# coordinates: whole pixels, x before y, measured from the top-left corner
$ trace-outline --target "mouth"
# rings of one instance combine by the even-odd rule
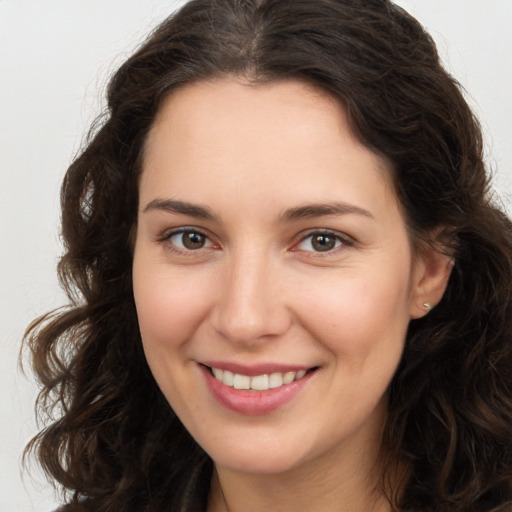
[[[276,389],[302,379],[307,375],[318,369],[318,367],[293,371],[265,373],[251,376],[214,367],[206,366],[210,373],[216,380],[227,386],[236,390],[261,391]]]
[[[320,367],[311,367],[276,364],[265,364],[246,366],[228,362],[212,362],[203,362],[199,364],[205,379],[205,383],[211,394],[220,405],[239,414],[253,416],[269,414],[295,399],[295,397],[302,394],[304,389],[308,388],[314,374]]]

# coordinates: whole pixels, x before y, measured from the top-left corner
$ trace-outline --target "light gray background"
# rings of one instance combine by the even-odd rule
[[[24,327],[36,316],[63,303],[64,298],[57,286],[55,267],[60,250],[58,239],[58,192],[61,179],[73,155],[78,149],[89,124],[101,108],[103,88],[109,75],[135,47],[150,29],[183,2],[178,0],[0,0],[0,390],[0,512],[50,512],[57,502],[50,487],[36,470],[33,481],[28,474],[21,478],[20,457],[23,446],[36,431],[33,410],[36,387],[16,370],[18,351]],[[512,0],[399,0],[399,4],[408,9],[432,32],[448,68],[467,89],[469,99],[483,123],[489,166],[496,171],[496,187],[510,210],[512,194],[512,39],[509,32],[512,21]]]

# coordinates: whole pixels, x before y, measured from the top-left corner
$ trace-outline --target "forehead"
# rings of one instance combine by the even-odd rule
[[[194,190],[197,195],[205,185],[225,186],[224,194],[239,193],[243,188],[247,194],[252,186],[257,191],[281,196],[290,189],[291,184],[303,183],[304,193],[316,194],[313,200],[331,199],[335,190],[346,189],[354,194],[357,188],[369,192],[373,187],[375,196],[383,186],[392,197],[396,198],[391,178],[392,172],[385,160],[371,151],[358,140],[350,127],[345,107],[342,102],[318,88],[297,80],[282,81],[255,85],[244,83],[234,79],[221,79],[192,83],[173,91],[162,105],[147,140],[140,193],[145,195],[146,189],[168,188],[168,193],[177,194]]]

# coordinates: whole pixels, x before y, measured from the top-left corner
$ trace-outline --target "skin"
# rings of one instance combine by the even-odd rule
[[[386,390],[399,362],[409,321],[427,313],[424,302],[438,303],[449,275],[449,259],[430,248],[413,254],[405,220],[392,185],[391,172],[383,160],[360,143],[351,132],[343,106],[333,98],[297,80],[253,86],[230,78],[191,84],[173,92],[161,108],[148,139],[140,186],[140,204],[133,268],[133,287],[145,354],[158,385],[190,433],[216,462],[209,511],[316,510],[389,510],[377,487],[382,471],[379,462],[379,443],[387,408]],[[225,408],[210,394],[199,363],[212,360],[251,364],[274,362],[318,368],[294,398],[271,413],[249,416]],[[185,226],[204,237],[204,247],[187,250],[179,229]],[[319,231],[328,230],[335,243],[332,249],[320,252],[313,243]],[[177,212],[170,200],[199,205],[212,214],[208,219],[194,210]],[[310,215],[292,215],[305,205],[343,205],[335,212],[309,209]]]

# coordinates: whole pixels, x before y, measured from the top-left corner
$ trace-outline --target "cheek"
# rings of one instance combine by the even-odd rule
[[[342,352],[347,356],[361,357],[375,350],[390,350],[394,347],[398,350],[402,349],[409,320],[409,302],[410,288],[408,275],[404,273],[405,264],[400,270],[397,265],[386,268],[386,272],[379,271],[380,267],[360,269],[350,269],[343,271],[327,280],[317,282],[309,288],[309,294],[303,294],[304,299],[299,305],[302,310],[301,316],[311,332],[334,352],[338,353]]]
[[[140,330],[146,351],[150,347],[159,347],[168,349],[171,345],[175,347],[181,345],[193,332],[207,313],[210,296],[205,281],[200,275],[192,276],[183,279],[179,272],[170,273],[168,268],[160,271],[147,271],[144,265],[138,265],[135,259],[133,275],[133,288]]]

